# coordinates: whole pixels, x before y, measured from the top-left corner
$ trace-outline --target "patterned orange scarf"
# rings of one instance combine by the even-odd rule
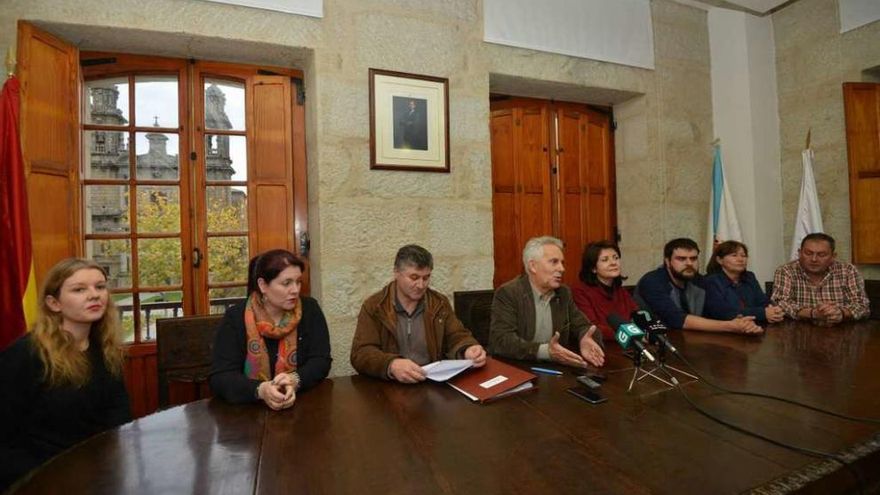
[[[296,304],[292,311],[285,312],[277,326],[269,316],[263,304],[261,296],[258,292],[253,292],[249,298],[245,308],[244,317],[247,336],[247,356],[244,366],[244,372],[249,378],[265,381],[270,379],[279,374],[295,371],[297,367],[296,359],[297,339],[297,327],[302,315],[302,307],[301,300],[297,299]],[[274,374],[270,373],[270,360],[264,338],[279,339],[278,353]]]

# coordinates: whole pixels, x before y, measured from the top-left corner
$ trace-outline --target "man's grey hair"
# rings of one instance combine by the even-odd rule
[[[525,270],[528,274],[528,264],[530,260],[538,260],[544,255],[543,250],[545,245],[556,245],[561,251],[564,247],[562,241],[557,238],[550,236],[542,236],[529,239],[526,244],[523,250],[523,261]]]
[[[394,265],[396,270],[401,270],[408,266],[413,266],[420,270],[426,268],[433,269],[433,258],[430,252],[424,248],[414,244],[404,246],[399,249],[396,255]]]

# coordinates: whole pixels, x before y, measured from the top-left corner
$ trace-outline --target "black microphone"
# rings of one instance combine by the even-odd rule
[[[615,339],[621,346],[625,350],[632,346],[638,351],[638,354],[642,355],[652,362],[656,361],[654,356],[646,349],[642,340],[645,334],[639,327],[631,322],[624,321],[619,315],[612,314],[607,317],[608,324],[615,329]]]
[[[656,345],[664,346],[674,353],[678,352],[676,348],[666,336],[669,329],[659,318],[654,318],[648,310],[636,310],[631,313],[631,318],[634,324],[644,331],[647,335],[650,343]]]

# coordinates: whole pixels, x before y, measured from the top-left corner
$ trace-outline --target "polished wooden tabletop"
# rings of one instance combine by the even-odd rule
[[[46,464],[17,493],[275,494],[282,493],[370,494],[493,493],[738,493],[756,488],[761,493],[850,493],[858,491],[857,475],[864,494],[878,489],[880,477],[880,425],[839,419],[777,401],[724,394],[682,376],[685,391],[699,405],[726,420],[784,442],[844,456],[852,467],[845,469],[835,462],[797,453],[718,425],[692,408],[679,392],[645,379],[627,391],[633,364],[616,348],[609,348],[603,392],[610,400],[594,407],[564,392],[576,383],[569,369],[563,377],[538,376],[538,390],[481,405],[473,403],[446,385],[429,383],[416,386],[393,384],[358,376],[334,378],[301,395],[292,409],[275,413],[260,405],[231,406],[213,398],[153,414],[91,439]],[[756,337],[675,331],[673,338],[682,353],[707,377],[728,387],[783,396],[852,415],[880,418],[880,326],[876,321],[826,328],[790,323],[772,326],[765,335]],[[675,357],[668,363],[686,369]]]

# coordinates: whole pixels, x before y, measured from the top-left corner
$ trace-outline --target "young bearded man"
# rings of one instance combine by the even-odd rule
[[[705,290],[699,283],[700,276],[698,270],[699,248],[693,240],[686,238],[679,238],[668,242],[664,248],[664,262],[662,266],[644,275],[637,284],[635,297],[641,306],[648,308],[654,315],[664,321],[669,327],[693,330],[755,334],[763,332],[762,328],[755,323],[753,316],[738,316],[730,320],[715,320],[702,316],[705,299]]]

